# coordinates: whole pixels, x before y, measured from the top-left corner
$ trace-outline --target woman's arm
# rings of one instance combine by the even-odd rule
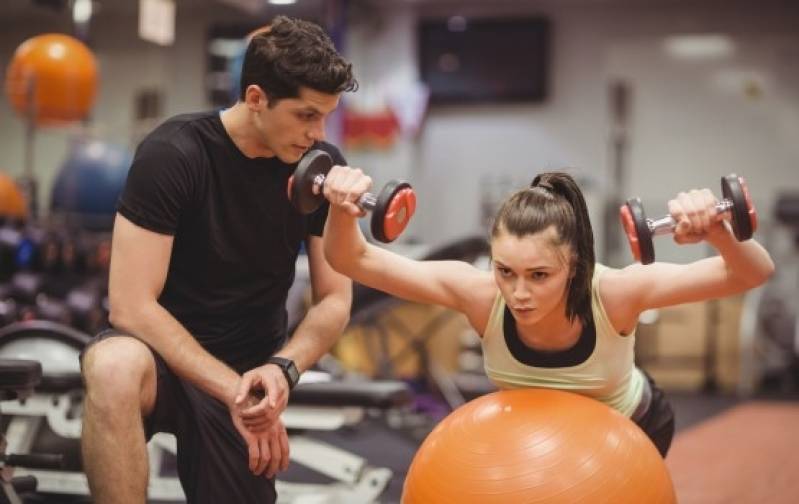
[[[349,179],[333,172],[352,168],[335,166],[325,182],[325,195],[332,202],[324,233],[324,249],[327,260],[334,269],[360,283],[409,301],[441,305],[464,313],[473,323],[481,318],[481,313],[489,311],[496,292],[496,287],[489,272],[482,271],[463,261],[418,261],[367,243],[360,230],[357,222],[358,212],[350,203],[356,201],[360,194],[368,189],[368,185],[358,184],[349,176],[350,181],[337,186],[337,182]],[[351,183],[350,187],[357,185],[357,190],[349,191],[346,185]]]
[[[629,327],[634,325],[640,312],[649,309],[730,296],[757,287],[766,281],[774,271],[774,264],[768,252],[754,239],[739,242],[735,238],[727,222],[714,212],[715,198],[706,190],[683,193],[669,204],[671,214],[678,223],[674,239],[679,243],[692,243],[704,239],[717,250],[720,255],[686,264],[656,263],[644,266],[637,264],[606,274],[599,285],[609,317],[620,322],[616,327]]]

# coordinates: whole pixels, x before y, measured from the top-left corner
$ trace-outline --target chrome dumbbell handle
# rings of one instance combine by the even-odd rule
[[[677,224],[671,215],[668,215],[659,219],[647,219],[647,224],[653,236],[668,234],[673,232]],[[722,213],[727,212],[733,208],[733,202],[728,199],[724,199],[716,204],[715,208],[718,213]]]
[[[323,190],[323,186],[325,179],[326,178],[324,174],[317,174],[313,179],[313,189],[315,194],[321,194],[322,190]]]
[[[376,207],[377,203],[377,196],[374,194],[368,192],[363,194],[362,194],[357,203],[359,207],[371,211]]]

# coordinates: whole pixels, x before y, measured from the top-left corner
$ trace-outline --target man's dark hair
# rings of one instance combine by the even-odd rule
[[[332,41],[319,25],[303,20],[278,16],[266,27],[254,33],[247,47],[242,69],[240,88],[240,100],[244,100],[247,87],[254,84],[259,86],[266,93],[272,107],[280,99],[298,97],[300,87],[307,87],[320,92],[331,94],[357,90],[358,84],[353,75],[351,63],[347,62],[337,51]]]

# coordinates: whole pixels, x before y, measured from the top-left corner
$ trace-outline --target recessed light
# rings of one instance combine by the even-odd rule
[[[670,56],[676,59],[689,60],[700,60],[721,59],[731,56],[735,51],[735,44],[728,36],[715,34],[698,34],[696,35],[679,35],[667,37],[664,42],[664,49]]]

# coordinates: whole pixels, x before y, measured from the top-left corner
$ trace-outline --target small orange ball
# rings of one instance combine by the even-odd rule
[[[0,172],[0,217],[10,218],[24,220],[27,216],[28,207],[24,196],[18,184],[6,173]]]

